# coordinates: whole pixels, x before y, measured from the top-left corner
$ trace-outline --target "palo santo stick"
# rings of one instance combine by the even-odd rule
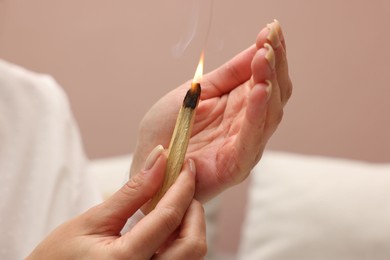
[[[192,83],[191,88],[188,90],[178,115],[172,138],[169,145],[167,162],[163,184],[159,191],[152,199],[150,206],[150,210],[154,209],[156,205],[176,180],[182,168],[192,130],[197,106],[198,105],[201,92],[201,87],[199,83]]]

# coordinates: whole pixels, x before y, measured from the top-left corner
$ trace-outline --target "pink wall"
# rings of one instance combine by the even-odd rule
[[[190,4],[184,4],[179,0],[154,1],[152,5],[144,1],[64,1],[42,0],[38,1],[4,0],[0,2],[0,57],[38,71],[52,74],[68,92],[83,135],[88,154],[92,157],[98,157],[126,153],[132,150],[136,139],[137,125],[149,106],[159,97],[188,78],[192,77],[205,34],[208,15],[207,3],[201,0],[200,22],[195,39],[181,57],[175,58],[170,50],[191,26]],[[390,2],[383,0],[369,1],[252,1],[214,0],[214,17],[206,53],[206,71],[214,68],[253,42],[259,29],[275,17],[281,21],[287,39],[291,76],[294,82],[294,95],[286,111],[285,119],[269,146],[274,149],[339,156],[375,161],[388,161],[390,154],[390,121],[387,114],[390,109],[388,79],[390,38],[387,34],[390,21]]]
[[[80,126],[89,156],[95,158],[131,152],[135,144],[138,123],[148,108],[162,95],[193,75],[205,35],[208,16],[207,2],[202,1],[199,26],[192,43],[184,54],[177,59],[171,52],[172,47],[191,27],[190,4],[184,4],[179,0],[145,1],[113,1],[89,0],[81,1],[29,0],[1,0],[0,5],[0,57],[37,71],[52,74],[69,94],[75,114]],[[215,0],[213,22],[206,52],[206,71],[211,70],[247,46],[253,43],[258,31],[275,17],[282,23],[287,41],[291,75],[295,87],[293,96],[285,112],[285,119],[269,145],[273,149],[305,153],[338,156],[373,161],[390,161],[389,79],[390,71],[390,39],[388,27],[390,23],[390,2],[385,0],[361,1],[334,0],[324,1],[287,1]],[[229,214],[233,223],[239,216]]]

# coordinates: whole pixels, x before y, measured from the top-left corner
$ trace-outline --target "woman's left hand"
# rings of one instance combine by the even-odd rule
[[[198,172],[195,198],[203,202],[207,201],[225,189],[244,180],[260,159],[267,142],[278,126],[283,116],[283,108],[291,96],[292,84],[289,76],[286,52],[286,44],[279,23],[275,21],[260,32],[254,45],[243,51],[231,60],[215,70],[205,75],[201,81],[202,89],[201,100],[198,107],[191,137],[188,148],[187,155],[196,160]],[[191,82],[187,82],[169,93],[159,100],[149,111],[143,119],[140,127],[138,141],[132,167],[132,174],[138,171],[151,149],[157,144],[161,144],[168,148],[178,112],[186,92],[189,88]]]

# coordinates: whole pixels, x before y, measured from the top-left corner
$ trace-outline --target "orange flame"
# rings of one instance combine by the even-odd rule
[[[203,75],[204,59],[204,51],[202,51],[201,55],[196,71],[192,82],[195,83],[200,83],[200,79],[201,80]]]

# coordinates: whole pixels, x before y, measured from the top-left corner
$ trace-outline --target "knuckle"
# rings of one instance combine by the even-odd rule
[[[180,224],[182,219],[182,215],[180,211],[177,209],[173,207],[166,207],[160,210],[160,216],[168,232],[173,232]]]
[[[191,194],[191,196],[192,198],[195,193],[195,185],[192,181],[190,184],[189,182],[186,186],[186,189],[189,194]]]
[[[197,238],[193,238],[188,240],[188,248],[192,248],[191,249],[192,256],[194,260],[203,259],[206,255],[208,250],[207,245],[207,243],[205,239],[199,239],[201,238],[195,239]]]
[[[125,187],[126,188],[122,189],[124,193],[129,193],[135,191],[139,191],[141,187],[141,182],[138,177],[139,176],[136,176],[130,179],[130,180],[126,182]]]
[[[205,210],[202,204],[202,202],[201,204],[198,200],[194,199],[193,198],[192,203],[193,203],[195,207],[199,208],[202,212],[204,214],[205,214]]]
[[[139,188],[143,182],[143,178],[141,174],[137,174],[132,177],[131,177],[127,183],[127,185],[131,188]]]
[[[126,182],[125,186],[120,191],[126,195],[126,196],[130,196],[135,194],[139,194],[140,195],[145,199],[149,199],[150,195],[149,193],[148,195],[148,189],[142,189],[142,188],[144,181],[142,177],[138,174],[130,179],[130,180]]]
[[[184,191],[185,192],[181,195],[186,198],[190,201],[191,201],[190,198],[192,198],[194,194],[196,189],[195,185],[195,181],[191,181],[188,179],[184,180],[182,179],[178,185],[180,185]],[[176,183],[175,184],[176,186]]]

